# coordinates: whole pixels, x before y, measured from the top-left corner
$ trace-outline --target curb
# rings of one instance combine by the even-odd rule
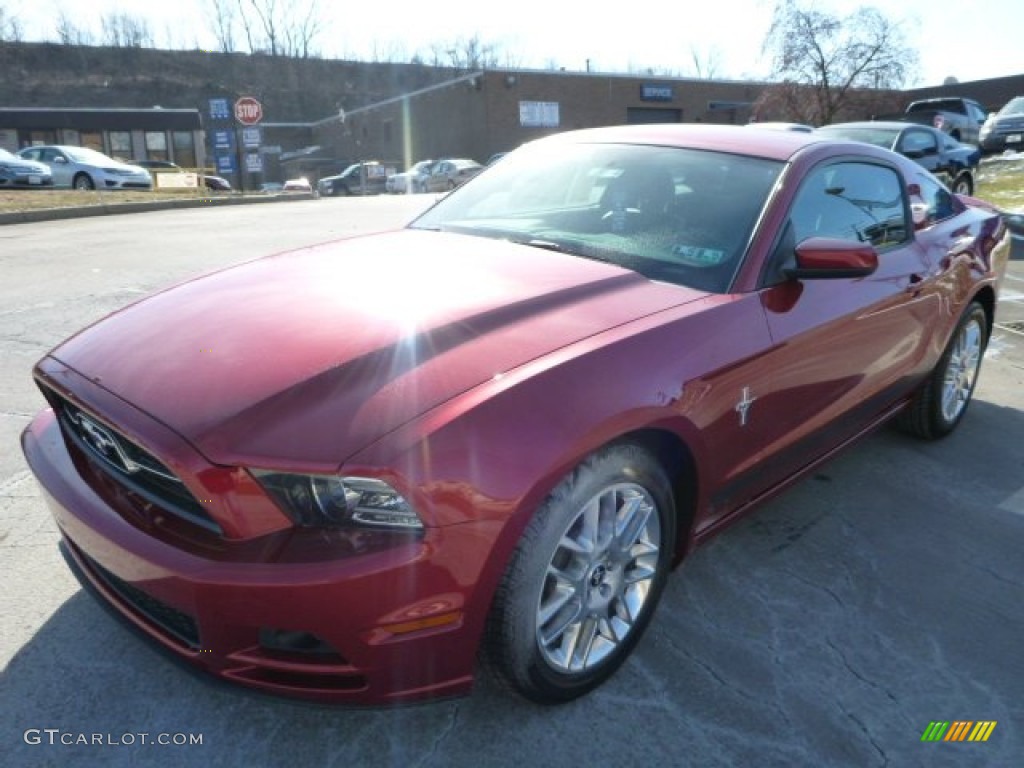
[[[106,204],[102,203],[89,206],[41,209],[0,213],[0,225],[30,223],[111,215],[148,212],[164,210],[184,209],[233,205],[261,204],[315,199],[318,195],[302,192],[272,195],[194,198],[181,200],[165,200],[149,202],[133,202]]]

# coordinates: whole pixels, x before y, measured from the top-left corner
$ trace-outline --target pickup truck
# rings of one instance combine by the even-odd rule
[[[950,135],[954,140],[978,145],[980,128],[987,118],[987,114],[979,103],[971,99],[956,97],[941,97],[910,102],[900,120],[932,126]]]
[[[320,179],[318,183],[318,191],[321,196],[339,196],[380,194],[384,192],[387,178],[395,174],[398,167],[396,163],[384,163],[377,161],[365,161],[350,165],[341,174]]]

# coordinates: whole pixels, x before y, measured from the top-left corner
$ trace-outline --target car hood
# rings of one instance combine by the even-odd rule
[[[335,242],[252,262],[179,285],[115,313],[56,348],[51,356],[178,432],[214,463],[259,466],[335,466],[389,431],[466,390],[571,343],[641,317],[706,296],[700,292],[658,283],[617,267],[535,248],[458,234],[407,230]]]
[[[0,166],[4,166],[12,169],[23,170],[36,174],[47,175],[51,175],[51,169],[45,164],[15,155],[11,159],[0,158]]]

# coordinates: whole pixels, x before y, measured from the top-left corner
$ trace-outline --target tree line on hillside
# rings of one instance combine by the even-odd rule
[[[917,53],[908,45],[901,26],[872,7],[859,7],[843,17],[818,9],[811,0],[778,0],[761,51],[770,64],[769,84],[753,109],[755,114],[817,125],[829,123],[838,115],[878,93],[903,87],[917,63]],[[207,0],[206,13],[218,52],[293,58],[320,58],[319,41],[326,31],[322,0]],[[403,57],[398,47],[375,46],[370,59],[375,62],[397,62],[404,58],[410,63],[463,70],[520,67],[513,55],[475,35],[433,44],[426,51]],[[56,17],[55,32],[58,43],[66,45],[154,48],[156,37],[146,17],[115,10],[99,17],[99,33],[61,11]],[[720,58],[716,50],[702,52],[691,45],[691,76],[709,80],[720,76]],[[24,41],[24,24],[0,1],[0,41]],[[649,69],[638,72],[648,76],[680,76],[673,72]],[[164,37],[171,43],[173,32],[168,29]],[[173,48],[188,48],[189,44],[169,45]],[[560,68],[551,59],[548,69]]]

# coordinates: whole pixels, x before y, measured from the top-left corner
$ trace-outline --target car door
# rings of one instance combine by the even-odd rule
[[[941,308],[927,258],[914,239],[903,179],[894,168],[873,162],[825,162],[810,171],[796,194],[779,237],[759,295],[771,342],[768,351],[744,363],[730,381],[735,414],[717,421],[707,432],[709,454],[717,457],[716,479],[722,490],[712,501],[713,512],[703,525],[709,526],[877,422],[916,383],[927,355],[928,327]],[[827,237],[871,242],[879,253],[879,268],[867,277],[793,280],[785,277],[783,267],[794,262],[794,245],[810,237]]]
[[[40,157],[42,162],[46,163],[50,167],[52,171],[55,186],[67,187],[71,186],[73,177],[74,167],[69,158],[62,152],[55,148],[50,147],[42,149]]]

